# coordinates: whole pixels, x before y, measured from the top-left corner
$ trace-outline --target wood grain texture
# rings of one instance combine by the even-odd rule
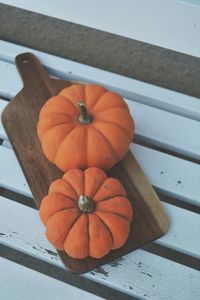
[[[48,98],[58,93],[61,89],[70,85],[71,81],[64,81],[50,78],[37,59],[33,54],[28,53],[24,53],[16,56],[16,64],[24,83],[24,87],[11,101],[5,109],[2,115],[2,121],[31,190],[38,208],[39,208],[42,198],[47,194],[50,183],[54,180],[61,177],[63,173],[45,158],[42,152],[41,146],[37,136],[36,128],[40,109]],[[93,269],[128,253],[161,236],[168,230],[169,222],[165,211],[157,196],[131,152],[129,151],[125,158],[108,172],[108,175],[120,179],[128,193],[128,197],[133,206],[135,214],[134,222],[132,223],[130,235],[126,243],[122,248],[112,251],[107,255],[101,259],[94,259],[89,257],[83,260],[76,260],[71,258],[62,251],[58,252],[63,262],[69,270],[78,273],[82,273]]]

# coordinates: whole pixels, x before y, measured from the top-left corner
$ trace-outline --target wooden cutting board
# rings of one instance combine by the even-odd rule
[[[3,124],[23,171],[29,185],[38,208],[40,207],[41,200],[48,192],[49,185],[56,179],[62,177],[63,173],[45,158],[42,152],[40,143],[37,136],[36,129],[40,109],[48,98],[57,94],[62,89],[72,84],[72,82],[50,78],[36,57],[30,53],[24,53],[16,56],[16,64],[19,72],[24,83],[24,87],[10,102],[5,109],[2,115]],[[110,253],[101,259],[94,259],[89,257],[83,260],[78,260],[70,258],[65,252],[58,251],[60,257],[67,268],[71,271],[78,273],[82,273],[91,270],[126,254],[161,236],[167,232],[169,225],[168,218],[164,209],[160,201],[131,152],[129,151],[125,158],[108,172],[107,174],[120,180],[128,193],[128,197],[132,204],[134,209],[134,220],[132,224],[129,238],[125,245],[120,249],[111,251]]]

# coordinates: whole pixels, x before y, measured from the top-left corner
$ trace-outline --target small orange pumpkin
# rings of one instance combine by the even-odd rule
[[[45,103],[40,112],[38,125],[37,129],[39,138],[41,142],[43,151],[47,158],[65,172],[70,169],[75,168],[85,169],[88,167],[98,167],[105,170],[111,168],[114,164],[122,159],[127,152],[130,144],[133,138],[134,130],[134,123],[127,105],[121,96],[102,87],[97,85],[91,85],[75,84],[64,89],[56,96],[52,97]]]
[[[58,249],[63,250],[71,257],[79,259],[83,259],[89,256],[95,258],[100,258],[107,254],[112,249],[116,249],[122,246],[126,241],[128,237],[133,214],[132,207],[130,203],[126,197],[126,193],[122,185],[117,179],[111,178],[107,178],[106,174],[101,169],[94,168],[89,168],[84,171],[77,169],[71,170],[64,174],[63,179],[58,179],[50,185],[49,193],[42,201],[39,213],[42,221],[46,227],[46,236],[50,243]]]

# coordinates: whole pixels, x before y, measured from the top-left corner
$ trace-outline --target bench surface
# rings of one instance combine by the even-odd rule
[[[200,103],[198,99],[98,69],[3,41],[0,42],[0,114],[8,102],[23,86],[15,66],[14,61],[15,56],[20,53],[30,51],[36,54],[51,75],[61,78],[99,83],[114,91],[120,92],[124,97],[136,122],[136,141],[130,146],[132,151],[163,202],[169,214],[171,225],[168,233],[147,247],[135,251],[114,262],[80,276],[83,281],[91,282],[91,286],[98,283],[99,291],[95,293],[101,296],[101,286],[130,297],[135,297],[141,299],[197,299],[200,294],[200,274],[199,269],[200,247],[200,220],[199,216],[200,208],[200,186],[199,182],[200,172]],[[0,186],[1,190],[0,203],[0,249],[6,246],[11,250],[42,262],[61,270],[66,273],[69,284],[35,271],[4,258],[0,259],[0,289],[6,299],[12,299],[14,294],[16,299],[37,299],[41,298],[56,299],[60,298],[66,294],[77,299],[98,299],[98,296],[76,288],[72,284],[75,277],[65,270],[53,247],[49,244],[44,235],[44,228],[39,219],[37,210],[33,206],[32,195],[1,123],[0,124]]]

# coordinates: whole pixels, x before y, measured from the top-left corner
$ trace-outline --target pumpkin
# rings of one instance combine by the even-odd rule
[[[60,250],[64,250],[70,257],[78,259],[83,259],[89,256],[95,258],[100,258],[107,254],[112,249],[116,249],[122,246],[127,240],[133,215],[132,207],[129,201],[126,197],[126,193],[120,181],[114,178],[108,178],[104,172],[98,168],[92,167],[83,171],[79,169],[73,169],[65,173],[62,179],[55,180],[50,186],[48,195],[43,198],[39,212],[41,220],[46,227],[46,236],[50,243],[56,248]]]
[[[111,168],[114,164],[122,159],[125,155],[133,138],[134,130],[134,123],[127,105],[121,96],[102,87],[97,85],[91,85],[75,84],[64,89],[56,96],[50,98],[42,107],[39,116],[39,120],[37,128],[38,135],[41,142],[43,151],[48,160],[55,164],[64,172],[74,168],[85,169],[88,167],[98,167],[104,170]]]

